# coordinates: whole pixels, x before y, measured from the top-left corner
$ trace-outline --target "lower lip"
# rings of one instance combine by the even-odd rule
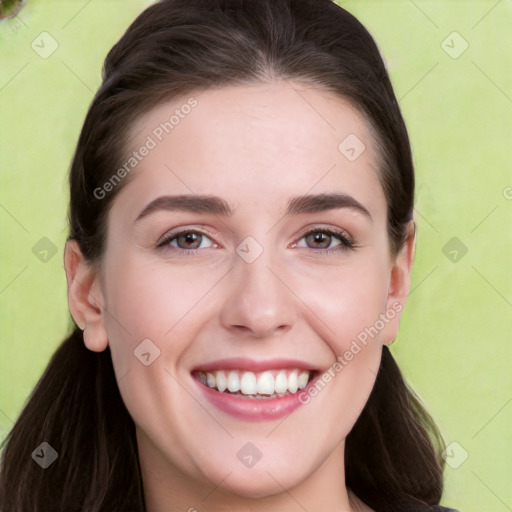
[[[245,398],[239,395],[220,392],[205,385],[198,378],[194,377],[194,379],[207,400],[222,411],[231,415],[237,418],[254,421],[273,420],[286,416],[302,405],[305,405],[299,400],[299,396],[304,393],[308,394],[308,388],[314,385],[318,377],[313,378],[305,388],[293,394],[281,397],[262,399]]]

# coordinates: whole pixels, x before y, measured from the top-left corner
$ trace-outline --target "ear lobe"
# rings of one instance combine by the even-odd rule
[[[82,329],[87,329],[84,333],[84,343],[89,350],[100,352],[106,349],[108,345],[108,339],[103,314],[103,305],[104,301],[99,279],[98,271],[88,262],[84,258],[76,240],[69,239],[66,243],[64,254],[64,266],[66,272],[68,303],[71,314],[76,324]]]
[[[398,333],[401,314],[406,304],[410,290],[412,265],[414,260],[416,233],[415,224],[412,219],[407,226],[406,239],[402,247],[396,257],[390,273],[390,278],[386,308],[386,317],[390,318],[383,332],[383,342],[389,345],[394,341]]]

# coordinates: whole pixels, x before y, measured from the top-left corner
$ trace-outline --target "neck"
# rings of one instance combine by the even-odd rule
[[[185,471],[172,464],[143,433],[137,429],[138,447],[147,512],[211,512],[215,511],[232,512],[304,512],[304,510],[321,510],[325,512],[357,512],[370,510],[345,487],[344,458],[344,442],[340,444],[315,470],[302,481],[291,488],[286,489],[279,484],[278,476],[267,472],[272,487],[282,489],[276,493],[259,497],[245,497],[234,492],[230,481],[231,471],[226,471],[226,476],[219,482],[211,482],[193,465]]]

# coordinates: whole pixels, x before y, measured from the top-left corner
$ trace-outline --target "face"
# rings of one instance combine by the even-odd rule
[[[386,226],[386,201],[378,176],[378,159],[369,129],[363,118],[345,101],[323,90],[278,80],[272,83],[207,90],[152,109],[132,127],[131,148],[139,154],[130,179],[115,199],[108,218],[107,241],[99,275],[91,286],[102,307],[88,330],[88,348],[102,350],[108,341],[121,395],[136,425],[141,460],[149,460],[162,471],[190,482],[219,483],[224,492],[253,497],[267,496],[306,481],[320,468],[343,460],[344,440],[364,406],[375,381],[383,344],[394,339],[403,302],[404,271],[390,252]]]

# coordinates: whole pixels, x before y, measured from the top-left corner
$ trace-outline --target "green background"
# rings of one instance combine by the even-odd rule
[[[375,37],[384,56],[411,135],[417,174],[416,209],[418,236],[412,290],[399,337],[391,349],[404,372],[437,421],[448,445],[444,503],[468,512],[504,512],[512,510],[512,348],[510,332],[512,300],[512,147],[512,50],[511,46],[512,4],[509,0],[373,0],[338,2],[361,20]],[[86,110],[100,82],[101,64],[107,52],[148,1],[136,0],[73,1],[29,0],[17,18],[0,22],[0,231],[1,235],[0,304],[0,437],[4,437],[51,356],[70,326],[62,257],[67,230],[67,170]]]

